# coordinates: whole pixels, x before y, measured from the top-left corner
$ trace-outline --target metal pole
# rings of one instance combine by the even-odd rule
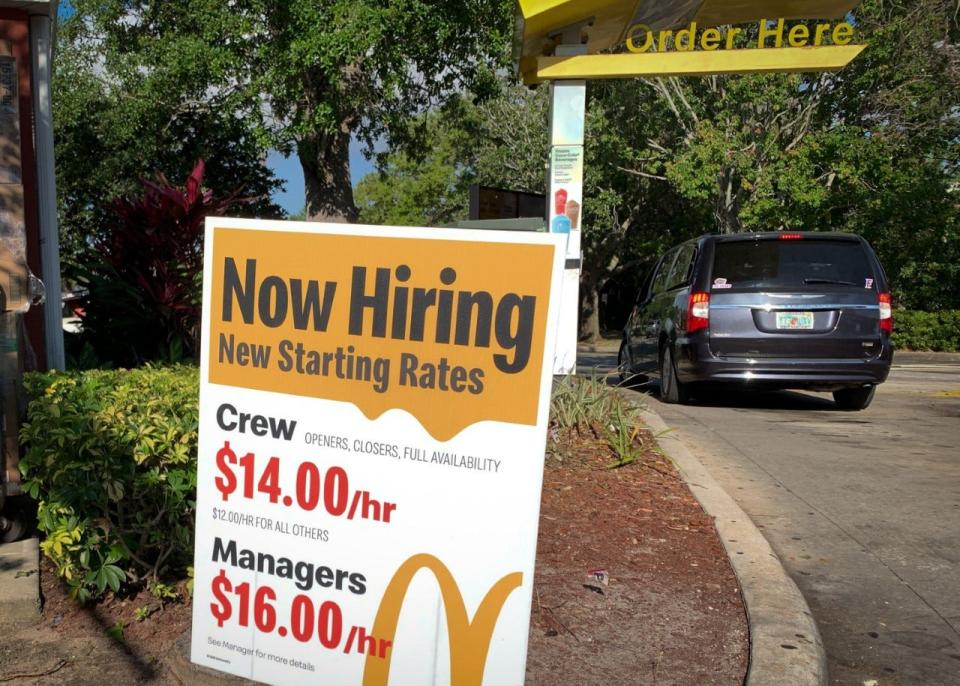
[[[554,375],[576,374],[577,346],[579,330],[582,214],[586,80],[550,82],[550,158],[547,206],[548,231],[568,234],[566,261],[561,293],[561,309],[554,363]],[[585,54],[587,47],[577,44],[557,46],[555,55],[562,56]],[[571,33],[572,37],[579,38],[578,30]]]
[[[42,276],[47,295],[44,312],[46,358],[47,368],[63,370],[65,366],[65,356],[62,324],[61,281],[56,193],[51,91],[51,64],[53,47],[51,33],[51,17],[44,15],[35,15],[30,18],[31,52],[34,89],[35,143],[36,147]]]

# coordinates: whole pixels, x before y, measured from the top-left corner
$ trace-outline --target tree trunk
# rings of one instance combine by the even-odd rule
[[[305,186],[305,216],[308,221],[352,222],[357,220],[358,214],[354,201],[350,170],[349,149],[351,137],[349,125],[343,123],[336,134],[311,135],[300,139],[297,144],[297,152],[303,170]]]
[[[588,342],[595,342],[601,338],[600,318],[599,314],[600,306],[600,291],[598,281],[587,277],[582,284],[581,300],[582,306],[580,340]]]
[[[740,206],[740,184],[734,169],[726,167],[718,180],[719,190],[715,205],[715,215],[719,232],[723,234],[738,233],[742,228],[739,216]]]

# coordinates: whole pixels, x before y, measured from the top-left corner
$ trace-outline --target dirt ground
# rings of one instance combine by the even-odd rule
[[[607,468],[613,458],[608,449],[592,436],[565,435],[559,443],[564,448],[548,455],[543,495],[527,675],[530,686],[582,686],[594,684],[719,685],[743,684],[748,658],[748,630],[739,588],[713,526],[670,464],[654,450],[649,432],[639,436],[646,447],[637,463],[618,469]],[[40,567],[44,605],[41,623],[0,640],[0,684],[92,686],[138,684],[178,686],[182,683],[167,666],[175,640],[190,627],[189,601],[168,603],[160,610],[158,601],[144,591],[133,597],[115,597],[82,609],[68,599],[47,562]],[[139,622],[134,613],[145,606],[153,612]]]
[[[50,686],[69,684],[73,686],[122,686],[140,684],[163,686],[179,686],[180,682],[173,677],[160,659],[170,651],[173,641],[190,627],[190,605],[184,602],[172,602],[143,621],[135,621],[135,611],[141,607],[158,608],[159,602],[144,590],[134,597],[111,597],[103,603],[81,607],[69,599],[51,564],[44,558],[41,562],[40,576],[43,607],[41,621],[36,625],[4,637],[0,644],[0,684]],[[181,596],[186,597],[181,584]]]
[[[670,463],[653,448],[654,440],[647,431],[639,439],[647,447],[641,459],[626,468],[608,469],[612,456],[593,437],[562,439],[563,451],[548,457],[543,493],[527,674],[528,685],[557,686],[596,684],[703,685],[731,685],[744,683],[749,651],[748,628],[739,586],[713,525]],[[607,585],[588,574],[599,569],[607,573]]]

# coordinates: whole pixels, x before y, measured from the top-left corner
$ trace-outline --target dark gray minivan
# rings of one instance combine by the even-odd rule
[[[807,232],[764,233],[702,236],[671,249],[660,260],[642,288],[624,331],[619,357],[621,379],[637,374],[659,376],[663,401],[684,403],[697,388],[729,383],[745,389],[801,389],[832,392],[838,408],[858,411],[870,405],[876,386],[887,379],[893,355],[890,339],[893,323],[890,292],[886,277],[874,251],[864,239],[854,234]]]

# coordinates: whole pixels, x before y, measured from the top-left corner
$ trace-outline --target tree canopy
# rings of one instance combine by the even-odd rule
[[[411,116],[440,105],[466,87],[482,95],[495,84],[494,71],[509,58],[513,3],[506,0],[471,0],[455,3],[435,0],[236,0],[75,0],[62,43],[78,53],[71,69],[96,88],[116,90],[123,103],[121,124],[151,136],[199,117],[216,121],[228,137],[247,141],[259,152],[269,147],[298,156],[304,171],[308,219],[346,220],[356,216],[350,180],[348,148],[352,136],[370,144],[381,138],[395,147],[422,139],[423,130],[410,125]],[[67,90],[75,82],[61,81]]]
[[[545,90],[533,91],[504,81],[499,87],[497,96],[479,101],[472,97],[461,98],[441,110],[426,113],[416,123],[422,128],[424,144],[413,149],[403,149],[382,155],[378,173],[366,176],[358,185],[356,191],[361,220],[365,223],[438,226],[452,223],[467,217],[469,186],[474,183],[500,186],[522,191],[542,192],[545,179],[544,157],[547,143],[545,124],[548,104]]]
[[[586,334],[598,334],[601,295],[612,281],[626,274],[629,291],[638,276],[665,247],[701,233],[786,229],[855,231],[874,243],[895,287],[898,303],[917,310],[960,307],[960,44],[955,1],[917,0],[905,4],[865,0],[854,16],[857,29],[870,48],[839,74],[758,75],[621,80],[589,84],[585,177],[583,291]],[[361,183],[362,217],[387,223],[397,219],[392,208],[403,207],[403,219],[430,222],[437,192],[426,193],[426,202],[411,193],[429,172],[431,188],[442,188],[445,207],[463,206],[468,182],[542,192],[547,154],[545,92],[525,94],[518,87],[481,106],[466,105],[423,117],[424,126],[439,133],[419,161],[393,154],[384,157],[379,176]]]
[[[207,160],[206,183],[215,190],[255,199],[240,211],[255,216],[282,216],[282,211],[269,198],[280,184],[265,164],[270,148],[299,157],[306,181],[305,218],[339,221],[356,219],[347,150],[352,137],[367,143],[383,140],[394,149],[418,146],[426,132],[415,116],[440,105],[466,87],[481,95],[497,85],[494,73],[508,57],[513,4],[505,0],[471,0],[459,3],[417,0],[189,0],[74,0],[59,21],[53,94],[62,252],[68,278],[108,227],[107,201],[136,192],[140,179],[163,173],[172,178],[186,178],[195,159]]]
[[[443,104],[466,87],[485,95],[495,84],[494,72],[508,57],[513,3],[505,0],[474,0],[452,3],[441,0],[340,0],[245,1],[235,3],[233,10],[247,15],[253,28],[250,36],[238,37],[249,60],[251,91],[261,97],[269,110],[260,127],[274,146],[284,151],[295,150],[303,167],[306,187],[306,215],[312,219],[356,219],[349,169],[348,148],[352,134],[371,146],[380,137],[394,148],[423,141],[424,128],[410,125],[413,115]]]
[[[281,211],[269,198],[279,183],[265,165],[265,148],[225,94],[214,96],[208,90],[212,80],[226,77],[230,55],[211,43],[172,31],[163,41],[124,35],[111,19],[124,3],[101,3],[73,0],[74,13],[59,22],[53,86],[54,117],[62,252],[68,277],[92,245],[105,236],[110,199],[139,192],[141,179],[164,173],[173,178],[187,178],[197,159],[207,160],[205,183],[223,193],[236,192],[253,199],[242,211],[261,216],[280,216]],[[212,11],[223,3],[206,2]],[[226,13],[220,13],[222,22],[230,20]]]
[[[73,0],[74,13],[60,26],[55,89],[59,187],[67,254],[85,249],[103,228],[103,200],[133,191],[138,178],[162,171],[174,178],[185,176],[193,159],[206,158],[211,188],[262,198],[250,211],[261,214],[277,212],[266,197],[277,183],[263,164],[268,149],[297,154],[306,181],[305,218],[352,221],[358,214],[350,181],[348,147],[352,139],[385,145],[388,152],[377,155],[380,174],[364,181],[356,193],[362,220],[377,223],[442,225],[464,216],[470,182],[542,192],[545,180],[547,99],[544,87],[530,92],[507,76],[513,7],[512,1],[349,0]],[[583,289],[588,331],[597,333],[601,294],[623,275],[635,279],[663,247],[698,233],[780,229],[857,231],[875,243],[903,306],[931,309],[960,306],[960,193],[960,32],[955,0],[864,1],[853,15],[856,29],[869,48],[841,73],[642,79],[591,83],[588,102]]]

